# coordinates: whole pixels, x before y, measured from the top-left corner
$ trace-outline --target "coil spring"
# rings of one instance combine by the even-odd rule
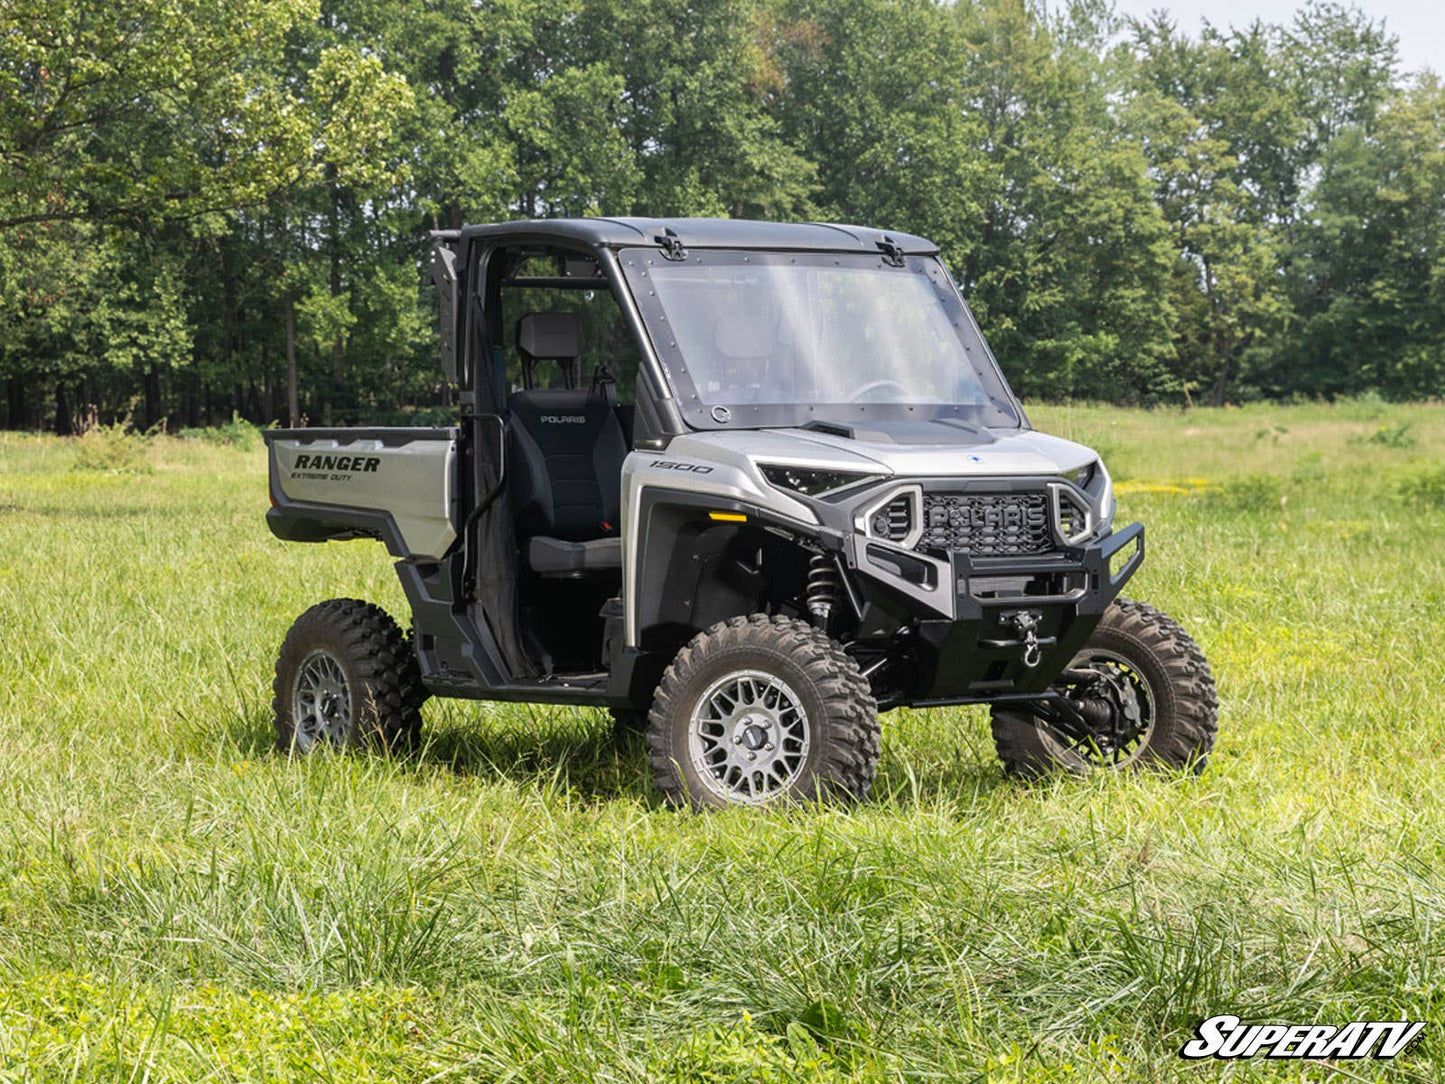
[[[840,583],[836,565],[831,557],[823,554],[814,554],[810,560],[805,590],[808,609],[818,627],[825,627],[840,593]]]

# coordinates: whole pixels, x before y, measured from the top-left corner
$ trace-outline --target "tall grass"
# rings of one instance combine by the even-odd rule
[[[386,554],[372,544],[282,545],[266,533],[264,459],[260,450],[154,437],[147,476],[71,469],[72,449],[52,439],[0,435],[0,968],[0,1080],[683,1081],[915,1080],[1441,1079],[1445,976],[1445,732],[1441,728],[1445,507],[1428,498],[1445,446],[1440,410],[1372,404],[1144,414],[1094,408],[1036,409],[1039,426],[1109,447],[1122,463],[1121,514],[1148,522],[1150,559],[1130,591],[1176,614],[1208,650],[1225,705],[1217,754],[1201,778],[1131,777],[1018,785],[1001,776],[978,709],[891,713],[875,798],[858,809],[682,816],[656,804],[635,744],[618,747],[598,712],[432,701],[426,749],[402,761],[359,755],[292,762],[269,753],[269,679],[274,650],[291,619],[317,598],[354,594],[405,612]],[[1430,1019],[1424,1043],[1398,1064],[1187,1066],[1175,1054],[1201,1017],[1223,1012],[1267,1020]],[[1385,426],[1413,441],[1370,439]]]

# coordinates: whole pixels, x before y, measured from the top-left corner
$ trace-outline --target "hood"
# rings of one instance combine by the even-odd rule
[[[1031,477],[1064,475],[1097,460],[1096,454],[1085,446],[1029,430],[991,430],[951,421],[874,424],[871,428],[845,427],[830,423],[802,428],[694,431],[673,439],[664,453],[633,452],[628,461],[636,465],[623,473],[644,483],[677,487],[683,472],[705,465],[706,475],[687,473],[688,485],[757,502],[802,522],[816,522],[815,500],[785,491],[768,482],[761,469],[773,463],[807,469],[848,472],[901,480],[1012,476]],[[1099,503],[1099,520],[1106,525],[1113,512],[1107,472],[1100,471],[1088,494]]]
[[[846,455],[866,458],[886,468],[891,473],[908,476],[1013,475],[1058,474],[1074,470],[1098,458],[1092,450],[1080,444],[1026,429],[992,430],[949,418],[932,421],[871,423],[866,425],[823,423],[799,429],[769,430],[769,436],[794,442],[801,458],[809,458],[827,449]],[[766,455],[777,455],[777,442],[771,441]]]

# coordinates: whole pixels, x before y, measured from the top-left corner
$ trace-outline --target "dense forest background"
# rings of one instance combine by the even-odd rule
[[[717,215],[855,221],[925,234],[938,242],[1016,388],[1025,396],[1178,404],[1371,393],[1409,399],[1445,394],[1445,90],[1434,76],[1400,72],[1393,38],[1358,9],[1311,2],[1287,26],[1195,27],[1117,20],[1105,2],[1038,5],[1006,0],[53,0],[0,0],[0,368],[7,426],[69,431],[95,417],[177,427],[231,419],[391,422],[437,416],[447,397],[439,378],[431,291],[422,285],[427,229],[502,218],[590,214]]]

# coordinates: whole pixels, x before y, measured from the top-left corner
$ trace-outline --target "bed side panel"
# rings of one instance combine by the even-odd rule
[[[440,559],[457,539],[456,510],[457,430],[448,428],[398,429],[330,429],[274,430],[267,433],[273,510],[267,517],[274,534],[291,540],[317,541],[365,536],[381,537],[395,556]]]

